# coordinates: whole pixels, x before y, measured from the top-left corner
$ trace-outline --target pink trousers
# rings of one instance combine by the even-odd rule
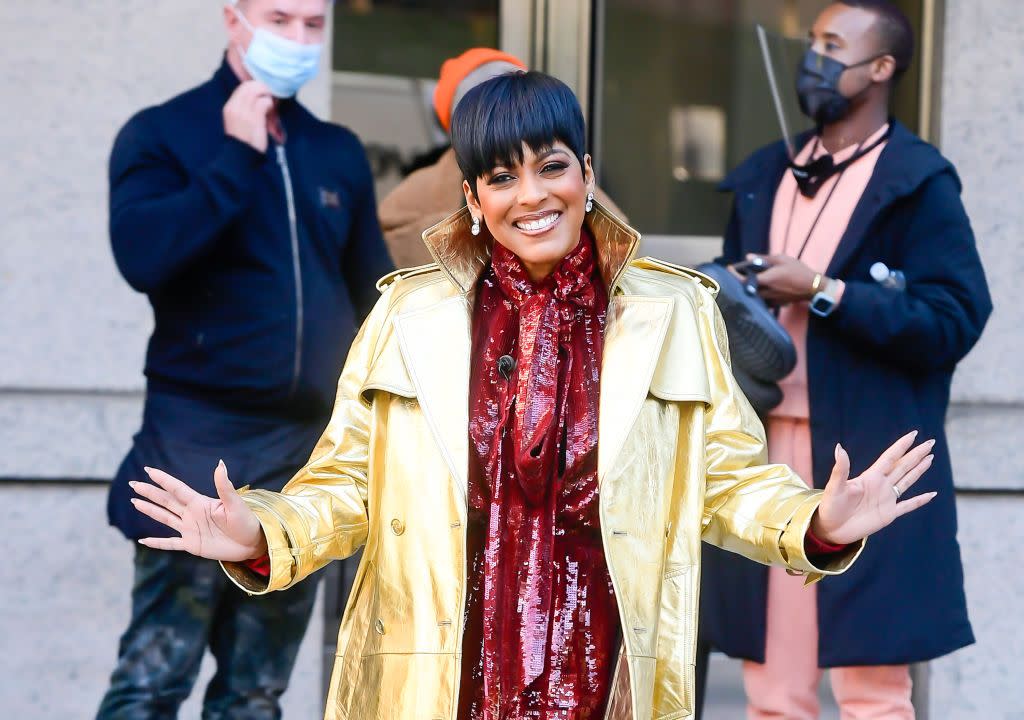
[[[767,613],[766,661],[762,664],[746,661],[743,668],[744,683],[748,701],[747,720],[817,720],[819,713],[818,688],[823,672],[818,666],[818,641],[816,593],[813,587],[803,587],[803,577],[788,576],[780,567],[769,570]],[[830,675],[832,690],[843,720],[914,720],[915,714],[911,702],[912,685],[908,665],[831,668]],[[811,441],[809,421],[789,418],[770,418],[768,425],[768,445],[770,462],[787,464],[806,480],[812,476]]]

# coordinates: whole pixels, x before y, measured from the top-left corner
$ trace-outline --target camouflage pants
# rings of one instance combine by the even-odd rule
[[[118,662],[96,720],[161,720],[177,718],[178,708],[192,690],[207,646],[216,660],[217,670],[205,692],[202,720],[275,720],[281,717],[279,698],[285,690],[314,604],[317,582],[312,578],[289,590],[258,597],[248,597],[228,580],[218,563],[182,553],[160,551],[138,546],[136,551],[131,623],[120,641]]]

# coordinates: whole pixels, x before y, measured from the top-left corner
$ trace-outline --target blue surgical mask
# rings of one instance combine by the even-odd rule
[[[318,44],[302,44],[279,36],[263,28],[254,28],[239,10],[234,8],[236,15],[253,33],[253,37],[247,50],[242,54],[243,64],[252,77],[265,85],[275,97],[284,98],[295,96],[298,90],[316,75],[319,69],[322,45]]]

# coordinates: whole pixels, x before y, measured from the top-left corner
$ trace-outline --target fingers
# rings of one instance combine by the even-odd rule
[[[223,502],[226,507],[233,507],[240,498],[229,478],[226,466],[223,460],[220,460],[214,471],[214,482],[219,499]]]
[[[923,476],[931,466],[934,459],[934,455],[929,455],[921,459],[916,466],[906,473],[903,476],[895,485],[901,495],[905,494],[914,483]]]
[[[131,502],[137,510],[157,521],[175,530],[180,531],[182,524],[181,518],[177,515],[160,506],[147,501],[132,497]]]
[[[267,86],[257,81],[250,81],[239,87],[240,97],[246,107],[250,108],[253,112],[257,112],[265,115],[273,106],[274,97]],[[241,90],[244,86],[244,92]]]
[[[774,266],[758,273],[758,282],[759,286],[765,286],[765,289],[770,291],[773,284],[780,276],[784,274],[784,271]]]
[[[272,98],[272,94],[267,86],[261,82],[254,80],[250,80],[240,84],[233,95],[245,104],[250,105],[257,99],[261,97],[265,97]]]
[[[251,80],[246,83],[251,91],[257,96],[273,97],[271,92],[267,85],[257,80]]]
[[[931,492],[897,503],[895,511],[895,517],[900,517],[920,508],[927,504],[937,496],[937,492]]]
[[[151,538],[141,538],[138,542],[143,545],[154,549],[163,550],[185,551],[184,541],[180,537],[164,538]]]
[[[272,96],[259,96],[255,101],[253,105],[253,110],[260,115],[265,116],[270,112],[273,107],[273,100]]]
[[[184,509],[184,505],[171,496],[167,491],[160,487],[149,483],[133,481],[128,483],[134,492],[150,501],[154,504],[165,508],[176,514],[180,515]]]
[[[930,453],[935,444],[935,440],[930,440],[912,449],[903,456],[899,461],[891,474],[890,478],[894,484],[898,484],[904,476],[919,465]]]
[[[912,445],[919,432],[915,430],[903,436],[889,447],[876,461],[873,466],[874,469],[880,470],[883,474],[888,475],[892,473],[900,459],[905,455]]]
[[[849,478],[850,466],[850,461],[849,456],[841,444],[836,444],[834,451],[835,464],[828,483],[836,482],[843,483]]]
[[[181,481],[167,473],[159,469],[146,467],[144,469],[147,474],[154,482],[165,490],[177,501],[185,506],[200,494]]]

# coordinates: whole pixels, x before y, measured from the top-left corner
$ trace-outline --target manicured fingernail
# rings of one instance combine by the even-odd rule
[[[927,443],[930,447],[935,445],[936,443],[936,439],[930,439]]]
[[[220,459],[219,462],[219,467],[224,467],[225,465],[223,459]]]
[[[147,466],[146,466],[143,468],[146,473],[149,474],[152,472],[152,468]]]
[[[130,487],[134,489],[138,484],[136,481],[129,481],[128,483]]]

